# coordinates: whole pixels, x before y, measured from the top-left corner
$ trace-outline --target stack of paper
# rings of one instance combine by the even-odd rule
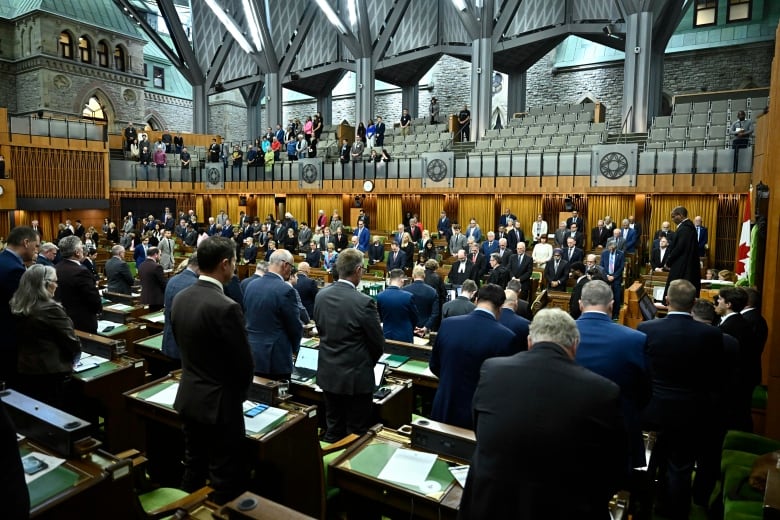
[[[250,417],[244,416],[245,425],[245,429],[252,434],[263,434],[272,430],[282,423],[288,413],[287,411],[279,408],[269,406],[269,407],[254,417]]]

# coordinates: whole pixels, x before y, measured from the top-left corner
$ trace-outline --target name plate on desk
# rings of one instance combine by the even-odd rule
[[[453,458],[470,463],[476,446],[476,439],[473,431],[427,419],[417,419],[412,425],[411,443],[413,447]]]
[[[256,376],[255,376],[252,383],[249,388],[247,394],[247,398],[252,401],[273,405],[279,402],[279,382]]]
[[[76,330],[76,334],[81,341],[82,350],[87,353],[109,359],[113,359],[125,353],[125,342],[122,340],[113,340],[99,335]]]
[[[420,345],[393,340],[387,340],[386,338],[383,353],[394,355],[403,356],[414,359],[421,360],[428,362],[430,359],[433,347]]]
[[[75,443],[89,436],[91,431],[91,424],[86,421],[13,390],[0,391],[0,398],[4,402],[17,430],[17,432],[53,450],[62,456],[69,457],[73,456]]]

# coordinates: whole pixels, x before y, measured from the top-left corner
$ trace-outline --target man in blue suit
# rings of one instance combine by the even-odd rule
[[[496,240],[494,231],[489,231],[487,234],[487,240],[483,242],[481,248],[485,258],[489,258],[492,253],[498,252],[499,248],[499,242]]]
[[[506,299],[500,310],[499,323],[505,326],[512,331],[515,335],[512,354],[529,349],[527,343],[529,332],[530,321],[517,314],[518,298],[518,294],[513,290],[508,289],[504,291]]]
[[[406,255],[404,251],[400,250],[399,243],[394,240],[391,245],[391,250],[388,256],[386,269],[389,272],[394,269],[403,269],[406,264]]]
[[[358,227],[354,230],[353,235],[358,237],[358,244],[357,249],[363,252],[368,251],[369,246],[371,242],[371,237],[369,229],[364,225],[364,221],[362,219],[358,221]]]
[[[450,219],[447,217],[446,212],[442,210],[440,214],[440,218],[437,222],[437,230],[440,238],[445,239],[449,244],[449,240],[452,235],[452,228]]]
[[[414,295],[414,301],[417,311],[417,322],[415,328],[415,333],[422,336],[431,331],[438,329],[440,313],[439,298],[436,290],[425,283],[425,267],[417,264],[412,271],[413,283],[402,289]]]
[[[634,229],[630,227],[630,223],[628,219],[623,219],[622,223],[621,234],[625,241],[624,251],[627,253],[631,253],[635,252],[639,239],[638,235]]]
[[[632,467],[646,467],[645,450],[640,419],[640,412],[650,398],[650,383],[644,356],[644,351],[647,339],[645,334],[612,322],[610,318],[612,314],[613,296],[611,288],[604,281],[592,280],[583,285],[580,301],[580,308],[582,313],[576,322],[580,335],[580,343],[577,350],[575,360],[581,365],[617,384],[621,391],[621,407],[627,434],[627,449],[630,465],[625,468],[627,477]]]
[[[472,411],[472,400],[479,380],[480,368],[485,359],[513,354],[514,333],[498,322],[499,311],[505,299],[504,290],[495,284],[486,284],[479,289],[476,302],[477,308],[469,314],[449,318],[443,321],[433,348],[430,363],[430,370],[439,377],[439,384],[433,402],[431,418],[440,422],[471,429],[473,428]]]
[[[146,260],[147,252],[149,245],[149,237],[144,236],[141,242],[134,249],[134,260],[136,264],[136,268],[139,269],[141,264]]]
[[[16,333],[15,321],[11,312],[9,305],[10,300],[18,288],[20,280],[26,269],[25,262],[31,262],[37,253],[39,238],[37,232],[30,227],[20,226],[12,229],[7,238],[6,248],[0,254],[0,329],[3,335],[3,340],[0,346],[0,380],[11,383],[16,373],[17,360]]]
[[[267,274],[247,285],[244,297],[244,305],[248,337],[254,363],[255,375],[275,380],[289,379],[293,369],[292,356],[298,352],[302,335],[302,328],[295,290],[287,281],[291,274],[293,266],[293,256],[288,250],[278,249],[270,256]]]
[[[616,242],[611,238],[607,243],[607,250],[601,254],[601,260],[600,264],[606,277],[608,282],[612,289],[614,302],[612,312],[612,319],[618,318],[620,308],[622,301],[622,285],[625,257],[622,251],[617,250]]]
[[[698,250],[699,257],[706,256],[706,251],[708,247],[708,228],[702,225],[702,217],[697,215],[694,219],[694,224],[696,231]]]
[[[188,258],[187,268],[170,279],[165,288],[164,299],[164,322],[162,346],[162,353],[173,359],[180,360],[181,356],[179,348],[174,337],[171,317],[173,300],[178,293],[194,284],[198,281],[199,273],[197,254],[193,254]]]
[[[409,292],[401,290],[403,286],[404,274],[403,269],[393,269],[389,274],[389,286],[377,296],[377,307],[383,326],[383,333],[385,338],[409,343],[413,343],[414,330],[417,324],[418,315],[414,300],[414,295]]]

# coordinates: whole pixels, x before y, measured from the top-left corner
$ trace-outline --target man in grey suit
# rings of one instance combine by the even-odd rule
[[[174,268],[174,263],[173,258],[175,247],[175,243],[171,236],[172,234],[170,230],[166,230],[164,236],[160,241],[158,247],[160,251],[160,264],[164,270],[169,270]]]
[[[467,245],[468,243],[466,235],[462,234],[460,226],[456,224],[457,225],[453,225],[453,234],[448,243],[450,253],[454,255],[461,249],[468,250]]]
[[[314,309],[314,318],[320,333],[320,340],[317,382],[324,392],[327,429],[323,441],[334,442],[351,433],[362,435],[370,425],[372,414],[372,396],[375,384],[373,369],[383,350],[384,338],[375,302],[372,298],[357,291],[363,272],[363,254],[355,249],[346,249],[339,256],[335,267],[340,277],[337,281],[317,294]]]
[[[460,295],[444,304],[442,310],[442,319],[454,316],[458,316],[468,314],[474,310],[476,306],[472,301],[472,299],[477,292],[478,288],[476,284],[473,280],[465,280],[462,285]]]
[[[134,280],[127,263],[124,259],[125,253],[125,248],[120,245],[114,245],[111,250],[112,257],[105,263],[105,272],[108,282],[107,287],[109,292],[124,294],[131,294],[131,290]]]
[[[197,252],[200,276],[197,282],[181,292],[173,299],[171,317],[174,336],[181,351],[183,372],[174,406],[181,416],[185,441],[184,473],[181,488],[189,493],[205,485],[207,476],[214,491],[210,499],[220,504],[232,499],[246,489],[247,473],[244,448],[245,430],[242,405],[252,381],[253,364],[240,305],[224,294],[223,286],[231,280],[235,267],[235,245],[232,240],[221,237],[210,237],[201,243]]]

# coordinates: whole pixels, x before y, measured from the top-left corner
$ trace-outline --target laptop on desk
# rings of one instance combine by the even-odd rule
[[[296,359],[291,376],[291,380],[299,382],[308,382],[316,376],[319,350],[301,346]]]
[[[392,389],[384,386],[386,372],[388,365],[385,363],[380,362],[376,363],[374,368],[375,386],[373,396],[374,399],[381,400],[391,393]]]

